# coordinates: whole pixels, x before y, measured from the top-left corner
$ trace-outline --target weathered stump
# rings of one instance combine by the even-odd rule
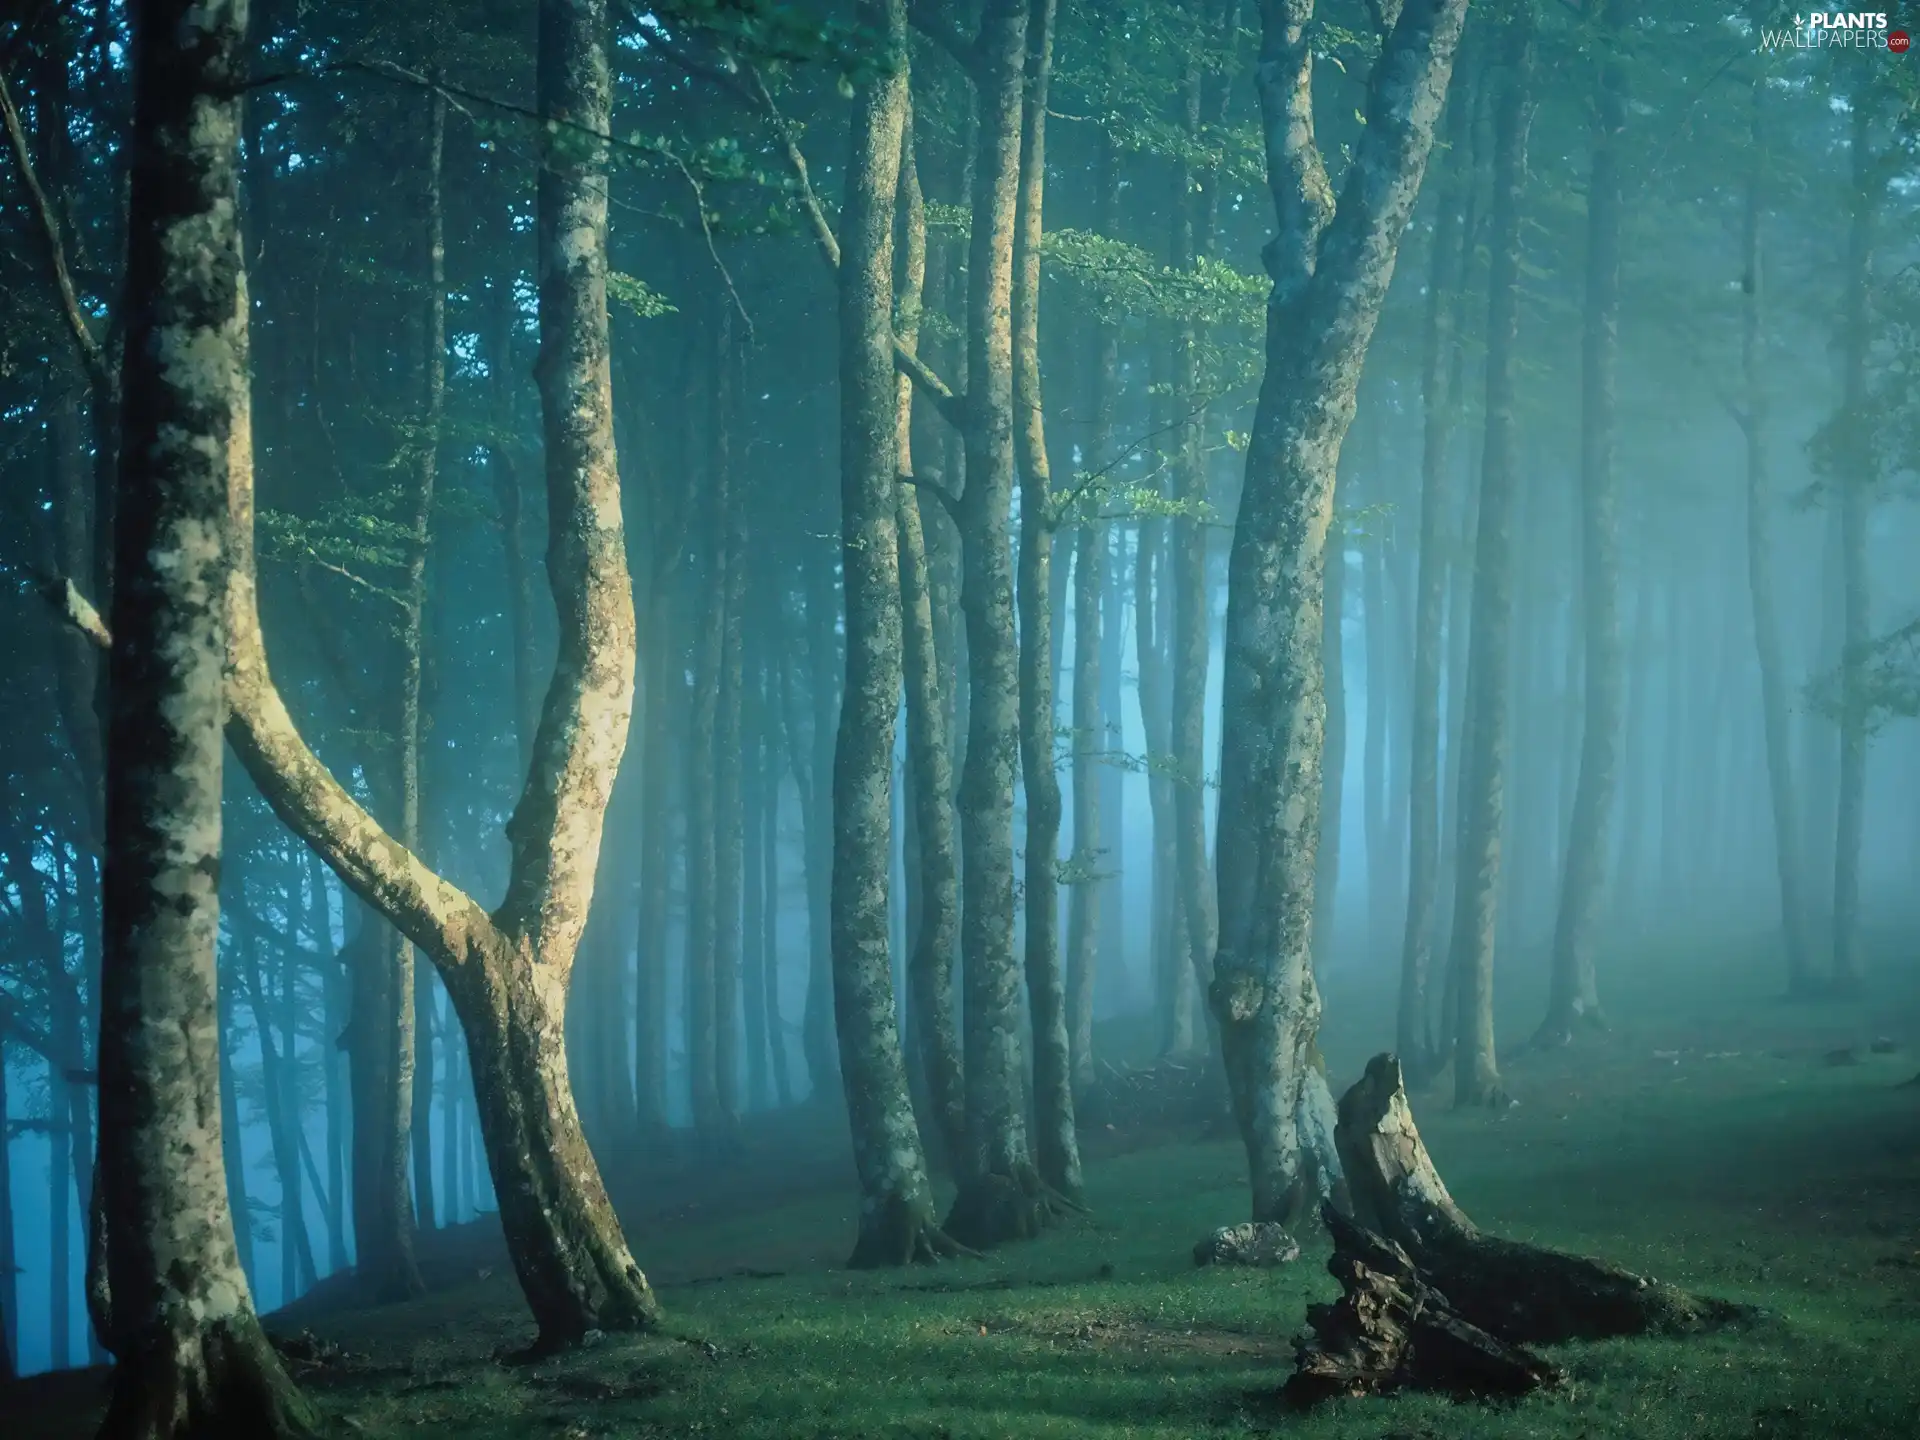
[[[1274,1222],[1244,1222],[1237,1225],[1217,1228],[1194,1246],[1193,1255],[1196,1266],[1218,1265],[1269,1268],[1289,1263],[1299,1258],[1301,1248],[1285,1228]]]
[[[1403,1248],[1361,1227],[1328,1205],[1322,1216],[1337,1246],[1327,1268],[1343,1286],[1342,1300],[1308,1308],[1311,1336],[1296,1341],[1296,1369],[1281,1393],[1291,1403],[1305,1407],[1336,1396],[1357,1396],[1417,1388],[1480,1399],[1518,1396],[1563,1383],[1563,1373],[1548,1361],[1485,1331],[1460,1314],[1445,1294],[1428,1284]]]
[[[1453,1203],[1416,1129],[1395,1057],[1382,1053],[1340,1101],[1336,1142],[1350,1187],[1355,1220],[1402,1247],[1426,1282],[1444,1293],[1462,1317],[1512,1343],[1548,1343],[1648,1333],[1680,1333],[1723,1324],[1752,1314],[1746,1307],[1693,1295],[1602,1261],[1485,1235]]]

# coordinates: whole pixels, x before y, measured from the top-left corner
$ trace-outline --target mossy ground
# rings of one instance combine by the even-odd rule
[[[1517,1108],[1501,1113],[1450,1113],[1440,1094],[1416,1097],[1416,1115],[1457,1200],[1483,1225],[1516,1237],[1593,1253],[1685,1286],[1765,1307],[1761,1324],[1708,1337],[1577,1345],[1553,1352],[1574,1378],[1566,1391],[1507,1407],[1462,1406],[1427,1397],[1336,1403],[1302,1416],[1273,1403],[1307,1302],[1333,1293],[1317,1238],[1296,1265],[1268,1274],[1193,1269],[1191,1244],[1212,1226],[1244,1218],[1241,1154],[1229,1140],[1135,1149],[1093,1160],[1086,1173],[1093,1216],[981,1260],[881,1273],[838,1269],[853,1234],[847,1195],[836,1188],[715,1220],[635,1224],[634,1245],[654,1274],[671,1318],[666,1337],[609,1340],[561,1360],[514,1368],[491,1358],[530,1337],[524,1311],[504,1267],[401,1308],[329,1315],[310,1323],[359,1357],[307,1377],[316,1399],[363,1436],[592,1437],[1169,1437],[1274,1433],[1314,1440],[1552,1440],[1920,1437],[1920,1089],[1901,1087],[1919,1069],[1920,1007],[1891,974],[1860,1002],[1803,1008],[1774,1003],[1751,957],[1691,962],[1684,990],[1669,978],[1684,968],[1650,956],[1610,988],[1617,1028],[1564,1052],[1508,1062]],[[1334,981],[1328,1047],[1337,1086],[1363,1059],[1383,1007]],[[86,1434],[83,1396],[19,1432],[37,1436]],[[1882,1034],[1903,1042],[1891,1055],[1871,1052]]]

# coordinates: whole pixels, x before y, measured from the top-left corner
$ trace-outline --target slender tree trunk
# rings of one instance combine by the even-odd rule
[[[348,1118],[348,1100],[339,1041],[347,1022],[346,978],[339,954],[334,949],[328,892],[320,859],[314,854],[308,861],[308,928],[316,946],[316,965],[321,978],[323,1015],[318,1055],[324,1078],[322,1097],[325,1110],[326,1185],[323,1198],[328,1236],[328,1274],[340,1272],[348,1267],[346,1240],[346,1126]]]
[[[1521,211],[1526,179],[1528,134],[1535,102],[1532,89],[1533,21],[1530,9],[1523,6],[1501,35],[1499,88],[1494,104],[1494,177],[1487,333],[1487,388],[1485,438],[1479,494],[1462,757],[1458,855],[1452,948],[1458,976],[1455,1064],[1456,1103],[1463,1105],[1504,1103],[1495,1054],[1492,988],[1509,738],[1513,564],[1511,517],[1517,483],[1514,406],[1519,280],[1522,252]]]
[[[1014,780],[1019,751],[1019,648],[1016,636],[1010,513],[1015,465],[1012,295],[1028,21],[1027,0],[986,0],[976,48],[980,121],[970,238],[965,489],[961,498],[962,600],[968,646],[968,740],[960,788],[963,888],[964,1075],[968,1149],[961,1166],[960,1189],[944,1228],[962,1244],[983,1245],[1035,1234],[1050,1210],[1029,1155],[1022,1083],[1020,973],[1014,961]]]
[[[763,756],[764,827],[757,839],[757,855],[749,860],[762,866],[766,902],[762,943],[766,976],[764,997],[766,1034],[770,1051],[770,1063],[775,1101],[782,1109],[793,1104],[791,1074],[786,1043],[787,1035],[780,1004],[780,930],[781,900],[779,851],[780,778],[784,768],[781,757],[783,723],[779,693],[781,662],[770,653],[763,678],[765,741]]]
[[[229,470],[252,461],[244,440],[246,298],[240,241],[237,168],[247,4],[150,0],[135,11],[133,58],[136,111],[121,416],[127,438],[118,484],[110,670],[100,1065],[103,1200],[116,1367],[102,1435],[113,1440],[220,1434],[313,1435],[320,1427],[265,1340],[239,1263],[225,1183],[219,1091],[217,983],[227,502]]]
[[[734,462],[734,433],[743,359],[730,321],[721,327],[723,340],[717,359],[716,413],[712,427],[713,456],[711,482],[717,490],[721,623],[716,717],[713,732],[714,795],[713,972],[715,1096],[720,1139],[729,1147],[736,1145],[740,1110],[740,1019],[741,895],[744,842],[741,800],[743,676],[742,611],[745,575],[743,502]]]
[[[1347,575],[1342,528],[1337,517],[1331,524],[1324,576],[1322,667],[1325,710],[1319,831],[1317,842],[1311,948],[1316,972],[1326,964],[1333,943],[1340,879],[1348,737],[1344,625],[1346,605]]]
[[[964,1090],[953,1000],[953,980],[960,925],[959,880],[955,843],[952,745],[941,661],[935,617],[932,573],[918,484],[897,484],[896,497],[910,793],[914,809],[918,900],[907,968],[908,1012],[914,1056],[925,1092],[926,1124],[938,1156],[953,1168],[966,1148]],[[903,153],[901,177],[902,290],[896,334],[903,346],[918,351],[919,311],[927,275],[925,207],[911,144]],[[947,480],[939,446],[928,446],[916,454],[912,445],[912,382],[900,376],[896,392],[896,456],[900,474],[915,476],[929,493],[942,493]]]
[[[1584,717],[1579,780],[1567,837],[1566,866],[1556,927],[1548,1009],[1538,1040],[1565,1044],[1579,1026],[1603,1025],[1593,962],[1599,933],[1616,801],[1623,687],[1618,597],[1619,585],[1615,452],[1622,192],[1619,149],[1629,113],[1626,60],[1619,48],[1632,21],[1631,0],[1601,0],[1602,54],[1595,96],[1589,188],[1581,443],[1581,564],[1584,635]]]
[[[1170,715],[1163,617],[1169,588],[1165,520],[1143,516],[1138,523],[1134,578],[1137,693],[1143,729],[1151,823],[1149,957],[1160,1029],[1159,1047],[1162,1055],[1188,1052],[1193,1046],[1193,1010],[1190,971],[1173,944],[1177,907],[1174,880],[1174,815],[1173,782],[1168,770]]]
[[[856,93],[841,240],[843,251],[839,272],[842,556],[846,618],[846,676],[833,769],[833,863],[831,897],[835,1007],[841,1074],[862,1198],[860,1231],[850,1263],[857,1267],[906,1264],[953,1250],[938,1228],[896,1024],[888,907],[893,825],[893,752],[902,678],[901,596],[897,544],[899,401],[893,358],[893,221],[908,103],[907,22],[904,0],[865,0],[861,15],[885,40],[884,65]]]
[[[511,277],[495,281],[489,288],[490,310],[488,366],[495,431],[489,449],[489,465],[494,483],[503,556],[511,658],[512,706],[519,757],[519,773],[524,777],[531,762],[538,703],[532,618],[533,604],[526,557],[526,527],[516,455],[513,339],[519,316]]]
[[[1059,926],[1058,856],[1062,801],[1054,750],[1055,611],[1052,578],[1054,507],[1044,425],[1039,354],[1039,314],[1047,104],[1052,65],[1056,0],[1030,0],[1011,297],[1014,438],[1021,476],[1021,527],[1017,581],[1019,617],[1019,732],[1026,817],[1024,863],[1024,956],[1033,1051],[1034,1157],[1040,1180],[1058,1194],[1077,1203],[1083,1189],[1073,1102]]]
[[[748,637],[743,658],[742,716],[745,745],[741,763],[742,912],[741,929],[742,1008],[745,1051],[746,1104],[750,1110],[763,1111],[772,1106],[767,1060],[765,915],[767,902],[762,839],[766,804],[764,754],[767,745],[765,679],[758,628]]]
[[[234,1016],[233,984],[228,980],[219,982],[216,1009],[219,1037],[218,1067],[221,1096],[222,1154],[223,1175],[233,1217],[237,1256],[244,1274],[251,1279],[256,1272],[249,1193],[247,1188],[238,1101],[238,1089],[233,1066],[233,1052],[240,1040]]]
[[[1842,382],[1846,454],[1838,487],[1842,588],[1841,702],[1833,908],[1833,988],[1842,995],[1859,991],[1862,976],[1858,951],[1860,864],[1864,831],[1866,762],[1870,715],[1862,678],[1871,628],[1867,533],[1873,463],[1866,451],[1874,425],[1868,415],[1867,367],[1872,337],[1871,293],[1877,212],[1886,181],[1870,146],[1874,102],[1864,93],[1854,96],[1851,142],[1852,190],[1848,250],[1848,276],[1842,339]]]
[[[837,1065],[832,988],[832,949],[830,941],[830,881],[832,857],[832,822],[829,790],[836,730],[838,657],[834,631],[837,618],[832,576],[824,564],[803,566],[811,725],[809,750],[802,755],[803,731],[789,718],[788,730],[797,784],[803,784],[803,839],[809,910],[808,981],[802,1023],[802,1039],[813,1098],[824,1100],[833,1094]]]
[[[1406,0],[1369,77],[1366,118],[1337,208],[1312,129],[1310,7],[1303,2],[1264,8],[1258,76],[1269,182],[1279,232],[1264,252],[1273,284],[1268,306],[1266,361],[1230,561],[1223,690],[1221,785],[1217,840],[1220,934],[1212,994],[1235,1111],[1249,1159],[1254,1218],[1286,1222],[1304,1214],[1338,1175],[1331,1139],[1331,1100],[1315,1046],[1320,1005],[1311,965],[1311,929],[1324,719],[1321,665],[1325,549],[1341,443],[1353,413],[1360,371],[1422,176],[1464,18],[1464,0]]]
[[[1106,752],[1114,747],[1107,736],[1105,663],[1109,640],[1105,626],[1109,587],[1110,526],[1104,517],[1105,496],[1096,488],[1078,520],[1073,583],[1074,658],[1072,680],[1072,726],[1073,884],[1069,904],[1065,996],[1072,1085],[1079,1095],[1095,1080],[1093,1031],[1095,976],[1101,950],[1103,902],[1119,888],[1102,827],[1102,792],[1113,767],[1106,763]],[[1092,433],[1085,464],[1093,473],[1112,463],[1114,419],[1119,377],[1119,335],[1117,325],[1101,323],[1089,395]],[[1096,232],[1109,235],[1117,232],[1120,155],[1112,135],[1103,131],[1100,146]],[[1121,818],[1116,808],[1111,821],[1117,833]]]
[[[15,1218],[12,1194],[11,1145],[0,1135],[0,1385],[17,1377],[19,1348],[18,1272],[15,1236]],[[7,1057],[5,1040],[0,1036],[0,1118],[9,1114]]]
[[[675,709],[684,701],[686,687],[679,665],[672,588],[656,589],[654,611],[645,644],[644,722],[641,787],[641,854],[635,966],[636,970],[635,1028],[636,1096],[640,1137],[646,1149],[654,1149],[668,1134],[667,947],[673,840],[672,776],[679,759],[673,750]]]
[[[1800,821],[1792,767],[1789,720],[1776,605],[1772,547],[1769,523],[1767,396],[1765,381],[1766,270],[1763,243],[1767,175],[1764,83],[1757,79],[1752,88],[1752,129],[1743,216],[1742,370],[1744,401],[1739,416],[1745,447],[1746,554],[1753,634],[1760,682],[1760,698],[1788,993],[1796,997],[1808,995],[1814,984],[1799,861]]]

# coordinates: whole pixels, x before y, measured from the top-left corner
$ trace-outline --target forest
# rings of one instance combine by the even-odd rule
[[[11,1440],[456,1436],[1426,1440],[1871,1440],[1920,1425],[1920,57],[1920,13],[1812,13],[1752,0],[0,0],[0,1432]]]

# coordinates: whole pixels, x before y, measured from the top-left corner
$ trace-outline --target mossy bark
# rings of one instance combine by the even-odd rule
[[[1465,0],[1407,0],[1368,80],[1367,123],[1347,170],[1338,209],[1312,130],[1311,6],[1302,0],[1264,9],[1258,78],[1270,188],[1279,231],[1264,253],[1273,285],[1268,307],[1266,362],[1230,559],[1224,678],[1218,862],[1220,938],[1211,993],[1238,1123],[1249,1158],[1253,1219],[1289,1222],[1331,1185],[1337,1164],[1313,1119],[1323,1081],[1313,1049],[1320,1009],[1310,951],[1324,715],[1321,666],[1322,586],[1339,450],[1353,413],[1360,372],[1424,170],[1464,18]]]
[[[860,1232],[850,1261],[856,1268],[909,1263],[955,1249],[938,1228],[898,1034],[889,937],[893,754],[902,679],[902,613],[897,541],[899,394],[895,376],[893,324],[893,223],[908,105],[907,24],[904,0],[866,0],[861,15],[884,38],[888,63],[856,90],[839,264],[841,497],[842,555],[846,610],[846,676],[833,769],[833,863],[831,897],[834,997],[841,1074],[861,1192]]]
[[[239,1261],[225,1185],[215,956],[218,943],[229,475],[252,458],[246,441],[247,300],[239,229],[238,158],[247,12],[245,1],[156,0],[135,13],[133,60],[136,109],[125,346],[120,385],[125,444],[120,456],[109,678],[100,1050],[101,1184],[116,1366],[102,1435],[120,1440],[228,1434],[274,1437],[317,1434],[319,1423],[266,1344]]]

